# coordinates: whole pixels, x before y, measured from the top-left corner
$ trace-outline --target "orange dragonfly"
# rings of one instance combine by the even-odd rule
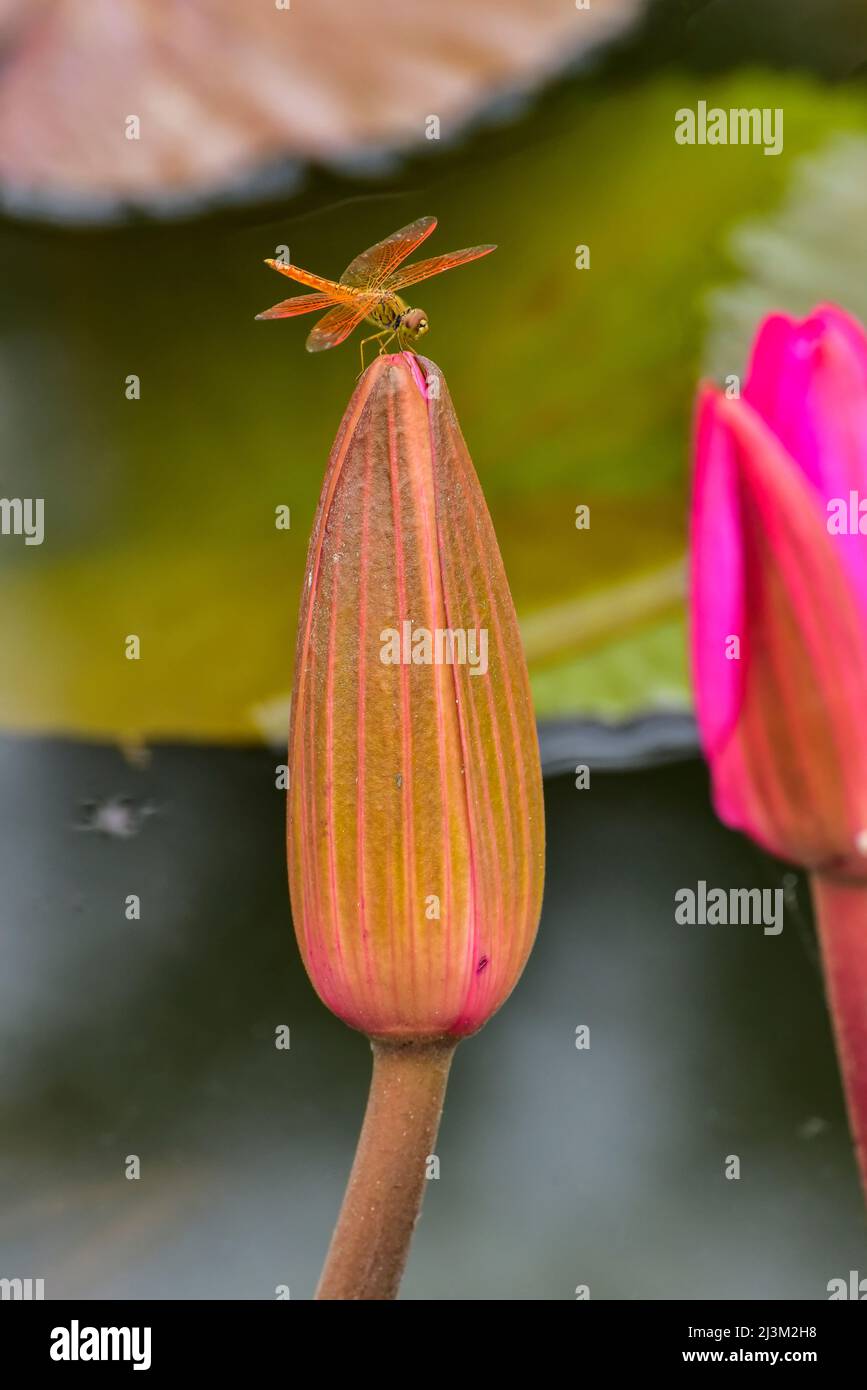
[[[323,309],[329,310],[312,328],[305,345],[310,353],[329,349],[342,343],[363,320],[379,329],[360,343],[362,372],[364,368],[364,345],[379,339],[381,353],[395,336],[400,350],[409,347],[429,330],[428,316],[421,308],[409,308],[397,291],[454,267],[478,259],[496,249],[495,245],[484,245],[436,256],[399,269],[402,263],[435,229],[438,219],[429,216],[417,219],[359,255],[349,264],[337,282],[320,277],[294,265],[270,259],[265,264],[316,292],[284,300],[255,317],[261,320],[291,317]]]

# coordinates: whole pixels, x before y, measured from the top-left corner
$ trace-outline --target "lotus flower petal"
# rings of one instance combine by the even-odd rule
[[[724,821],[749,833],[777,854],[811,866],[843,863],[852,854],[867,822],[867,744],[862,729],[867,697],[867,626],[859,593],[835,536],[829,534],[824,500],[751,403],[704,390],[699,407],[692,546],[692,600],[693,660],[700,727],[711,767],[717,809]],[[768,333],[776,348],[784,332],[775,324]],[[730,636],[740,640],[739,656],[726,646]],[[768,405],[770,388],[762,382],[763,402]]]

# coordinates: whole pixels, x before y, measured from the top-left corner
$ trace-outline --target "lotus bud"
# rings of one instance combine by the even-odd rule
[[[699,401],[692,521],[692,651],[699,723],[719,816],[772,851],[813,871],[813,890],[829,995],[852,1125],[867,1188],[867,338],[859,322],[828,305],[799,323],[779,313],[766,318],[758,334],[742,399],[730,399],[706,386]]]
[[[835,529],[836,504],[860,487],[867,500],[867,348],[862,330],[839,311],[827,309],[799,325],[778,315],[767,320],[758,338],[743,398],[731,400],[706,387],[699,402],[692,541],[693,658],[699,721],[721,819],[753,835],[776,854],[812,867],[833,868],[867,876],[867,535]]]
[[[528,680],[516,616],[490,518],[444,380],[432,362],[409,354],[381,357],[365,372],[350,401],[333,447],[309,546],[299,622],[289,750],[288,855],[293,918],[304,963],[320,998],[345,1022],[379,1040],[461,1038],[476,1031],[499,1008],[519,979],[533,942],[541,905],[544,851],[541,769]]]

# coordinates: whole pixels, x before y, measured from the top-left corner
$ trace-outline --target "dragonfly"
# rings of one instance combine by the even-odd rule
[[[483,245],[439,255],[407,265],[402,263],[435,230],[437,219],[429,215],[410,223],[355,257],[336,282],[275,259],[265,261],[272,268],[315,292],[286,299],[255,317],[262,320],[288,318],[324,309],[328,310],[314,326],[305,342],[308,352],[328,350],[342,343],[363,321],[378,329],[360,341],[361,367],[364,371],[364,347],[377,340],[382,354],[395,337],[400,351],[409,348],[430,329],[428,316],[423,309],[410,307],[397,292],[456,266],[481,258],[496,249],[495,245]]]

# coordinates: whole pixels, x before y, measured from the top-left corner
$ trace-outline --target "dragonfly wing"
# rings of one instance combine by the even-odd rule
[[[307,295],[301,295],[281,302],[255,316],[256,319],[278,319],[292,317],[327,308],[334,303],[332,296],[322,293],[315,293]]]
[[[309,352],[316,352],[326,350],[342,343],[363,319],[375,301],[365,296],[363,303],[350,306],[338,305],[325,314],[314,326],[307,338],[306,347]]]
[[[331,301],[348,305],[356,303],[359,291],[355,288],[318,276],[299,267],[268,258],[265,263],[273,269],[310,288],[328,296]]]
[[[382,287],[389,292],[397,292],[404,288],[462,264],[475,260],[488,254],[496,249],[496,245],[482,245],[427,259],[395,271],[387,279]]]
[[[400,229],[356,257],[346,268],[340,278],[340,285],[374,289],[379,287],[401,263],[437,226],[437,218],[428,216],[420,218],[407,226]]]

